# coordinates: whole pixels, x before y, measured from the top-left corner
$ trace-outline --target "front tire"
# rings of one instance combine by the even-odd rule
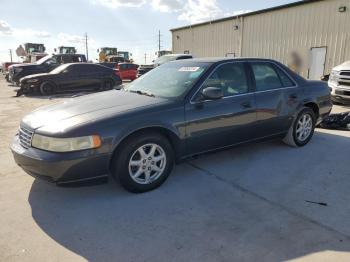
[[[139,193],[150,191],[158,187],[165,182],[172,170],[174,165],[174,155],[172,147],[167,139],[163,136],[157,133],[139,133],[141,134],[129,138],[121,144],[121,149],[116,152],[113,162],[112,174],[114,178],[118,179],[123,187],[130,192]]]
[[[306,108],[303,108],[294,121],[288,132],[286,136],[284,137],[283,142],[291,146],[296,147],[301,147],[306,145],[311,139],[314,133],[316,118],[315,114],[312,109],[308,108],[304,107]]]
[[[54,89],[56,89],[54,84],[50,82],[45,82],[40,85],[40,92],[43,96],[50,95],[54,94],[56,90]]]

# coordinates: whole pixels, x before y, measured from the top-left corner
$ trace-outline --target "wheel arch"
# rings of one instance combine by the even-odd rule
[[[307,107],[313,110],[314,114],[315,112],[316,120],[319,116],[319,108],[317,104],[318,103],[312,102],[306,102],[308,103],[304,103],[304,107]]]
[[[149,126],[151,127],[146,127],[140,128],[129,133],[118,141],[114,146],[112,155],[111,156],[109,162],[109,170],[111,170],[113,162],[113,160],[115,156],[122,147],[127,140],[128,139],[133,136],[141,135],[147,133],[157,133],[163,135],[169,142],[174,152],[176,162],[179,158],[180,154],[180,150],[181,140],[179,136],[173,131],[168,128],[161,126]]]

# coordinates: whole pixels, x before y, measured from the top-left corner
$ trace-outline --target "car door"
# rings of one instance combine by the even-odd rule
[[[253,126],[256,120],[255,103],[255,97],[251,87],[251,83],[246,72],[246,64],[242,62],[229,62],[217,66],[204,82],[194,97],[185,106],[186,132],[186,137],[188,152],[190,154],[198,153],[239,143],[251,139],[254,133]],[[201,99],[201,91],[208,87],[216,87],[222,89],[224,97],[217,100],[205,100]]]
[[[78,85],[79,87],[79,82],[80,80],[78,75],[78,71],[75,65],[76,64],[70,64],[72,65],[68,65],[60,74],[59,79],[59,89],[62,91],[74,90]]]
[[[269,62],[262,62],[258,61],[256,62],[250,62],[251,70],[253,77],[255,88],[255,93],[257,116],[256,130],[260,137],[265,137],[286,132],[289,128],[293,119],[293,115],[298,105],[298,100],[301,96],[300,89],[288,74],[280,67],[276,64]]]

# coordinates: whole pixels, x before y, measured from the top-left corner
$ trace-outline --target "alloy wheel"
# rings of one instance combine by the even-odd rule
[[[149,143],[151,144],[146,144],[142,146],[135,150],[131,157],[129,161],[129,175],[136,183],[141,184],[149,184],[157,180],[163,173],[166,166],[166,156],[165,152],[162,147],[153,143]]]
[[[303,114],[299,119],[297,123],[296,130],[296,135],[297,139],[301,142],[303,142],[308,139],[312,132],[313,124],[312,116],[308,114]]]

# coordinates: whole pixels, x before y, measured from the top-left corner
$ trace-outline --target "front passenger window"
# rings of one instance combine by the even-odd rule
[[[221,88],[225,97],[241,94],[248,93],[248,85],[244,65],[243,63],[235,62],[231,63],[224,64],[218,67],[204,83],[202,89],[209,87],[216,87]]]

